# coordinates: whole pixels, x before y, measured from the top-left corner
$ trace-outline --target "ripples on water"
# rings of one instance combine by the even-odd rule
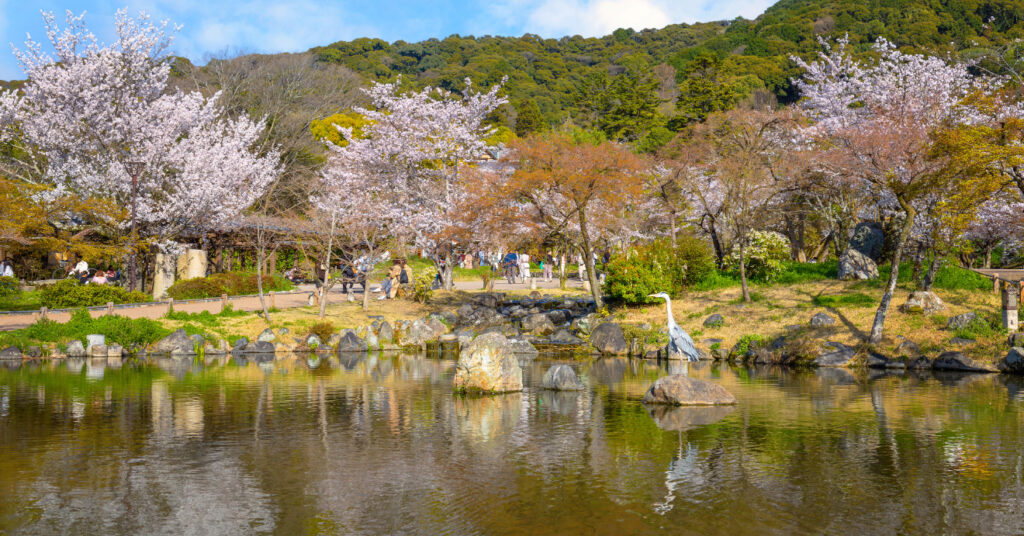
[[[0,533],[49,534],[761,534],[1024,533],[1024,380],[999,375],[891,375],[840,370],[801,372],[780,369],[691,366],[688,374],[720,383],[736,395],[738,406],[727,408],[645,408],[638,400],[651,382],[681,365],[609,358],[574,365],[589,389],[579,393],[554,393],[534,388],[553,359],[524,363],[525,391],[488,398],[452,395],[453,361],[405,355],[338,359],[295,356],[271,362],[229,360],[205,364],[168,360],[141,367],[103,359],[31,364],[0,371]]]

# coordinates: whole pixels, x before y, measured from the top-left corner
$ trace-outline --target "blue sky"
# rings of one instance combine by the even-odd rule
[[[257,0],[238,2],[218,0],[0,0],[0,79],[22,78],[22,72],[10,52],[9,42],[21,48],[27,32],[37,39],[45,38],[39,10],[54,11],[62,21],[64,11],[87,12],[86,25],[104,42],[111,41],[114,11],[125,7],[134,15],[144,10],[158,20],[167,19],[183,27],[175,40],[175,52],[201,64],[212,54],[228,52],[270,52],[303,51],[313,46],[365,36],[410,41],[453,35],[521,35],[528,32],[548,37],[579,34],[586,36],[604,35],[619,27],[643,28],[664,26],[672,23],[706,21],[758,16],[774,0],[438,0],[417,2],[392,0]]]

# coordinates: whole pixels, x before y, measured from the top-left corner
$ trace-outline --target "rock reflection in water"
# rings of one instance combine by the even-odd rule
[[[689,364],[688,375],[720,383],[739,399],[736,407],[644,407],[638,399],[654,380],[676,370],[671,362],[606,358],[589,361],[550,358],[524,362],[524,392],[479,398],[452,395],[453,360],[422,355],[369,353],[354,356],[279,354],[272,360],[226,357],[198,360],[24,362],[17,370],[0,370],[0,533],[134,534],[199,532],[221,534],[336,532],[358,534],[655,534],[928,533],[1018,534],[1024,532],[1024,460],[1024,385],[1019,378],[983,374],[875,373],[868,371],[798,371],[779,368]],[[588,388],[579,392],[551,392],[536,388],[544,371],[556,362],[572,366]]]

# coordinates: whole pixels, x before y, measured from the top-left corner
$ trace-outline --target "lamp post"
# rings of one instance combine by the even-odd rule
[[[129,284],[132,291],[136,290],[137,264],[137,238],[136,213],[138,182],[138,177],[145,169],[145,162],[137,161],[130,161],[125,164],[126,169],[131,177],[132,181],[131,214],[131,253],[129,267]]]

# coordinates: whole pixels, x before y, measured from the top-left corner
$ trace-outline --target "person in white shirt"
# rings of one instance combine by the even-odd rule
[[[83,259],[78,262],[75,266],[74,271],[78,274],[89,274],[89,267],[87,262]]]
[[[520,274],[525,284],[530,277],[530,256],[525,253],[520,254],[518,258],[520,266]]]
[[[0,267],[0,276],[7,277],[14,277],[14,272],[9,260],[5,259],[2,264],[2,267]]]

